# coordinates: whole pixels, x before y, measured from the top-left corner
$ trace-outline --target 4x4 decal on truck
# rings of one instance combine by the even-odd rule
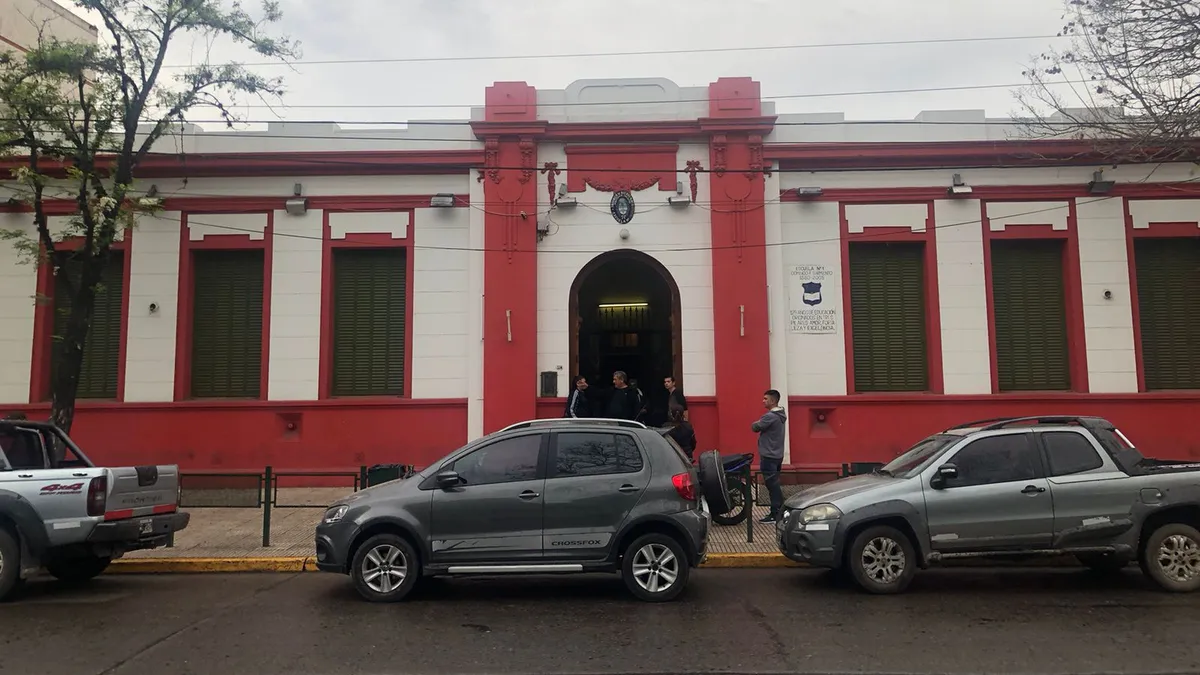
[[[80,494],[85,484],[81,482],[80,483],[64,484],[55,483],[42,487],[40,491],[40,495],[61,495]]]

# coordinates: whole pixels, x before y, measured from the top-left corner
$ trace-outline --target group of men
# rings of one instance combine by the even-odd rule
[[[780,405],[781,395],[777,390],[771,389],[764,392],[762,402],[766,411],[763,416],[751,424],[751,430],[758,434],[757,446],[760,470],[770,497],[770,511],[760,522],[772,523],[777,520],[782,509],[783,498],[780,479],[784,454],[785,431],[787,420],[785,409]],[[645,398],[635,381],[631,381],[624,371],[616,371],[613,375],[613,388],[605,401],[592,400],[588,393],[589,385],[585,376],[576,376],[573,389],[567,399],[564,417],[573,418],[601,417],[611,419],[642,420],[648,413]],[[692,460],[696,445],[696,437],[689,419],[687,401],[673,376],[666,376],[663,383],[667,393],[667,433]]]

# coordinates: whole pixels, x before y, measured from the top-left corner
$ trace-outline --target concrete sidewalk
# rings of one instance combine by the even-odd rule
[[[270,508],[270,546],[263,547],[263,510],[246,508],[183,508],[192,515],[188,528],[178,534],[173,547],[131,553],[125,558],[129,560],[162,559],[248,559],[309,557],[314,555],[314,530],[326,506],[347,493],[343,488],[296,488],[280,490],[277,505]],[[732,554],[770,554],[782,561],[773,542],[774,525],[754,524],[754,543],[747,543],[746,523],[727,527],[714,525],[709,553]],[[766,512],[766,507],[756,507],[754,519],[761,518]]]

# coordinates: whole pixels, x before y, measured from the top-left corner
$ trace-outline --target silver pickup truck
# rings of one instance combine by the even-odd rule
[[[1200,463],[1147,459],[1108,421],[1097,417],[1045,416],[986,420],[963,425],[926,438],[874,474],[857,476],[810,488],[788,499],[775,530],[780,551],[792,560],[847,572],[862,589],[874,593],[898,593],[905,589],[917,570],[949,559],[1073,555],[1084,565],[1099,571],[1116,571],[1136,560],[1145,574],[1167,591],[1188,592],[1200,589]]]
[[[0,602],[9,597],[25,578],[42,567],[58,579],[71,582],[84,582],[102,573],[112,560],[129,551],[165,546],[172,534],[187,527],[189,515],[178,511],[179,495],[178,467],[172,465],[113,468],[95,467],[65,433],[53,425],[22,420],[0,420]]]

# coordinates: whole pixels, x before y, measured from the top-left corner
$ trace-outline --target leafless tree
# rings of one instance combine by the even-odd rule
[[[1018,93],[1021,123],[1032,135],[1089,140],[1093,150],[1114,161],[1162,162],[1196,159],[1200,133],[1200,0],[1066,0],[1061,35],[1070,38],[1070,47],[1041,54],[1024,73],[1030,84]]]

